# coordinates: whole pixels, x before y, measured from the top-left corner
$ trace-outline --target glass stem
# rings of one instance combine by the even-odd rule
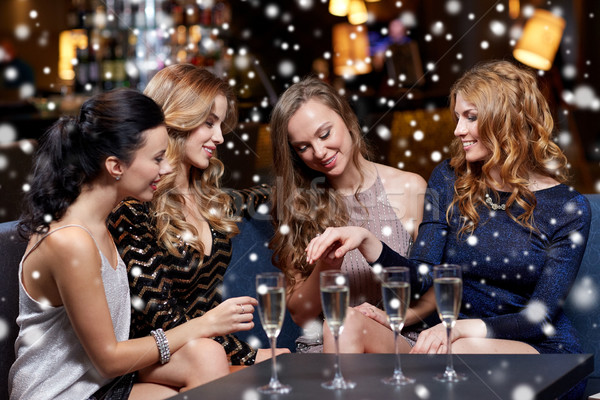
[[[452,353],[451,346],[452,348],[451,336],[451,332],[452,328],[451,324],[448,324],[446,328],[447,334],[447,348],[448,346],[447,354],[447,362],[446,373],[449,374],[454,374],[453,361],[452,357]]]
[[[277,374],[276,358],[275,354],[276,350],[276,336],[274,336],[270,338],[271,345],[272,361],[272,368],[271,379],[269,385],[270,386],[275,387],[279,385]]]
[[[394,339],[395,357],[396,355],[395,364],[394,377],[398,378],[402,375],[401,364],[399,345],[398,341],[399,333],[395,328],[394,333]]]
[[[335,380],[339,380],[343,379],[341,371],[340,355],[339,344],[339,331],[334,333],[334,338],[336,354],[336,367]]]

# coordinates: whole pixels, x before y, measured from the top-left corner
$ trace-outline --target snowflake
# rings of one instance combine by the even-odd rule
[[[546,316],[547,310],[546,305],[539,301],[534,300],[528,304],[525,310],[525,314],[528,320],[532,323],[538,323],[544,320]]]
[[[22,339],[25,346],[28,346],[39,345],[43,342],[39,340],[43,337],[43,332],[41,328],[39,327],[32,327],[32,328],[26,331]]]
[[[241,398],[243,399],[241,400],[258,400],[262,397],[261,396],[256,389],[248,389],[244,391]]]
[[[421,384],[417,384],[415,387],[415,394],[421,399],[428,399],[430,398],[430,394],[429,390],[425,386]]]
[[[584,237],[579,232],[575,231],[572,231],[569,236],[572,243],[576,245],[583,245],[584,243]]]
[[[133,308],[139,311],[142,311],[145,307],[145,301],[141,298],[137,296],[132,296],[131,299],[131,304]]]
[[[0,144],[10,143],[15,141],[17,137],[17,132],[16,128],[12,125],[6,123],[2,123],[1,125],[0,123]]]
[[[263,344],[260,339],[256,336],[254,335],[252,335],[248,337],[247,341],[250,346],[254,348],[261,348]]]
[[[282,224],[279,229],[279,230],[281,234],[286,235],[290,232],[290,229],[288,225],[286,224]]]
[[[586,276],[574,285],[572,289],[570,294],[570,298],[573,302],[577,309],[583,311],[591,310],[597,303],[598,295],[598,291],[593,279],[587,276]]]
[[[470,246],[476,246],[478,243],[478,238],[476,236],[472,235],[468,237],[467,242]]]
[[[9,326],[7,322],[4,318],[0,318],[0,341],[3,341],[8,336],[9,332]]]
[[[530,385],[524,384],[520,384],[514,388],[511,398],[513,400],[533,400],[535,397],[535,393],[533,389]]]

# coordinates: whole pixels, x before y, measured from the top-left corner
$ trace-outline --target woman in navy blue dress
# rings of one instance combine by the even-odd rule
[[[430,177],[424,215],[416,242],[407,258],[400,256],[365,230],[358,228],[329,228],[307,246],[307,258],[311,261],[324,257],[342,257],[350,249],[358,248],[371,264],[410,266],[413,291],[422,293],[432,285],[431,266],[444,263],[460,264],[463,270],[463,300],[459,318],[453,330],[452,349],[457,353],[576,353],[581,351],[574,328],[563,312],[562,304],[574,281],[586,246],[591,216],[590,206],[584,196],[564,184],[567,178],[567,159],[552,139],[553,123],[548,105],[538,88],[535,74],[505,61],[493,61],[474,67],[454,84],[450,98],[456,121],[451,159],[439,164]],[[446,353],[445,328],[440,324],[422,332],[411,353]]]

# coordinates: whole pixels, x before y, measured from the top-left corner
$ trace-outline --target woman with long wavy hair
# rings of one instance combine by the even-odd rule
[[[122,200],[129,197],[145,201],[151,200],[162,177],[170,173],[171,168],[164,156],[168,143],[168,137],[160,107],[148,97],[130,88],[95,95],[83,104],[78,117],[61,117],[41,139],[32,175],[31,189],[26,196],[25,208],[19,224],[20,233],[30,241],[19,267],[19,335],[15,343],[16,359],[9,373],[10,399],[155,399],[171,397],[181,390],[188,389],[224,375],[229,371],[226,355],[221,346],[209,338],[216,334],[252,329],[252,315],[240,315],[238,302],[257,302],[248,296],[228,300],[199,318],[169,329],[156,328],[142,337],[129,340],[131,300],[126,269],[106,228],[106,220],[111,210]],[[168,381],[171,376],[178,376],[177,381]],[[205,357],[196,357],[200,351]]]
[[[439,164],[430,177],[424,217],[416,244],[407,259],[394,252],[364,230],[329,229],[308,246],[307,257],[314,261],[325,256],[340,257],[349,249],[358,248],[370,262],[391,265],[399,263],[411,266],[412,290],[423,291],[432,285],[430,266],[444,263],[461,265],[463,272],[463,299],[459,317],[453,330],[452,349],[458,353],[576,353],[581,351],[573,326],[562,310],[562,304],[576,276],[586,246],[591,216],[588,200],[565,183],[567,175],[566,158],[552,139],[553,123],[547,102],[539,89],[535,73],[505,61],[491,61],[476,66],[464,74],[452,87],[450,98],[456,121],[451,159]],[[445,328],[440,324],[421,332],[412,353],[442,353],[446,351]]]
[[[200,317],[221,303],[220,287],[231,256],[231,237],[238,233],[237,222],[244,202],[248,202],[247,210],[256,210],[257,204],[267,198],[269,192],[261,187],[227,194],[219,185],[224,169],[223,163],[216,157],[216,149],[223,141],[223,135],[233,130],[237,121],[236,101],[231,87],[208,70],[188,64],[176,64],[163,69],[154,76],[145,89],[145,94],[154,99],[164,112],[169,141],[166,157],[173,169],[173,173],[163,178],[159,184],[152,202],[147,203],[131,200],[122,203],[109,217],[109,227],[128,270],[131,293],[134,299],[131,333],[133,337],[143,336],[158,328],[166,329]],[[231,365],[249,365],[270,357],[269,349],[255,349],[228,332],[219,332],[214,339],[223,346]],[[254,311],[253,304],[239,303],[240,314],[249,315]]]
[[[324,270],[341,268],[350,275],[351,307],[340,346],[342,352],[376,352],[393,351],[393,341],[377,340],[379,333],[387,331],[387,320],[381,306],[381,289],[377,275],[358,251],[348,253],[342,260],[321,260],[315,265],[308,264],[304,250],[312,238],[330,226],[357,226],[366,228],[401,254],[405,254],[416,236],[422,216],[425,181],[416,174],[369,161],[369,152],[356,116],[349,104],[333,87],[315,77],[307,77],[287,89],[275,106],[270,122],[276,181],[272,198],[272,215],[277,227],[272,243],[274,263],[285,273],[288,283],[287,305],[295,322],[302,326],[319,318],[321,311],[319,296],[319,273]],[[423,302],[409,314],[407,325],[416,323],[435,308],[431,302]],[[318,349],[319,341],[303,336],[298,346]],[[406,352],[410,348],[408,342],[402,342]],[[327,345],[323,351],[333,351]]]

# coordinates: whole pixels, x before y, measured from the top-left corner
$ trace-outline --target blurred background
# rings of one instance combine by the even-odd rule
[[[591,0],[130,0],[0,0],[0,222],[18,218],[21,195],[28,189],[27,177],[39,136],[62,114],[75,114],[83,101],[95,93],[120,87],[143,88],[156,72],[168,64],[187,62],[203,66],[230,82],[239,98],[240,123],[218,151],[226,166],[225,187],[240,188],[271,181],[271,153],[268,126],[270,112],[280,94],[292,83],[312,72],[333,85],[350,100],[377,161],[421,174],[426,180],[437,163],[448,157],[448,148],[455,127],[447,107],[450,86],[464,71],[480,61],[503,58],[535,68],[555,117],[557,142],[569,157],[572,179],[570,184],[583,193],[600,192],[600,12],[600,0]]]

